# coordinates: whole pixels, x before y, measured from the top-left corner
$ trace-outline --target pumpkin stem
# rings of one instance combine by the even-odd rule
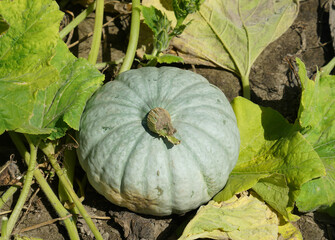
[[[171,143],[175,145],[179,144],[180,140],[174,137],[173,134],[177,131],[172,125],[171,119],[170,115],[168,111],[162,108],[156,107],[158,108],[151,109],[147,116],[147,125],[150,130],[151,131],[159,135],[160,136],[164,137]]]

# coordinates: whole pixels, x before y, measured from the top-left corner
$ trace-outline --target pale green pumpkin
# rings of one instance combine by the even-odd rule
[[[193,72],[171,67],[146,67],[140,69],[127,71],[121,74],[113,81],[106,84],[98,90],[88,102],[82,116],[78,138],[79,143],[78,154],[81,165],[86,172],[92,186],[114,204],[125,207],[135,212],[162,216],[174,213],[181,214],[196,208],[209,200],[224,187],[229,175],[236,163],[238,157],[240,140],[235,115],[228,101],[222,92],[201,76]],[[166,112],[165,119],[161,125],[157,126],[157,112]]]

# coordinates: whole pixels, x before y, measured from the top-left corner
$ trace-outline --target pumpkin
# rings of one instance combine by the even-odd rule
[[[114,204],[125,207],[135,212],[160,216],[174,214],[181,214],[196,208],[209,200],[224,187],[229,175],[236,163],[238,157],[240,140],[235,116],[229,102],[221,90],[211,84],[203,77],[193,72],[172,67],[145,67],[134,70],[130,70],[119,75],[115,80],[104,85],[96,92],[88,102],[82,115],[78,137],[79,144],[78,153],[80,164],[86,172],[90,183],[96,190]]]

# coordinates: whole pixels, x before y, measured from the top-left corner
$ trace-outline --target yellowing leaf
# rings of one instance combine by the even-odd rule
[[[0,38],[0,134],[7,130],[16,130],[24,124],[34,115],[33,110],[33,106],[37,91],[45,88],[49,85],[59,80],[59,75],[54,67],[50,65],[50,60],[55,53],[54,49],[57,43],[59,36],[59,24],[62,18],[63,14],[58,8],[57,2],[51,0],[29,1],[15,1],[5,0],[0,2],[0,13],[1,17],[9,26],[8,30]],[[43,130],[38,133],[48,133],[48,130]]]
[[[279,222],[277,216],[266,204],[255,197],[243,194],[239,199],[235,196],[227,201],[219,203],[211,200],[207,205],[200,208],[194,218],[188,224],[179,240],[188,240],[202,238],[221,239],[244,240],[275,240],[278,236],[278,226]]]
[[[187,53],[232,71],[244,78],[249,76],[251,66],[259,55],[265,48],[269,44],[275,40],[285,32],[293,22],[297,15],[298,11],[298,0],[293,0],[207,0],[201,6],[199,12],[191,15],[192,23],[188,26],[180,37],[174,38],[172,44],[183,53]]]
[[[84,59],[79,59],[72,55],[65,44],[59,37],[59,24],[63,15],[55,1],[51,0],[27,0],[15,1],[5,0],[0,2],[0,33],[1,31],[1,18],[10,26],[7,32],[0,37],[0,134],[7,130],[37,135],[41,134],[53,140],[64,135],[66,130],[70,127],[78,130],[80,117],[87,100],[102,83],[104,76],[93,66]]]
[[[301,232],[291,223],[289,222],[279,226],[279,234],[281,238],[279,239],[284,240],[303,240],[303,238]]]

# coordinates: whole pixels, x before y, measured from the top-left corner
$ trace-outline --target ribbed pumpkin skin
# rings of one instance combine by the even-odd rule
[[[121,74],[113,81],[106,84],[97,91],[89,101],[82,116],[78,137],[79,143],[78,154],[81,165],[86,172],[92,186],[114,204],[125,207],[135,212],[160,216],[167,215],[174,213],[181,214],[196,208],[209,200],[219,191],[223,188],[229,175],[236,163],[238,156],[240,140],[234,113],[228,101],[222,92],[201,76],[192,72],[171,67],[146,67],[140,69],[127,71]],[[164,108],[170,113],[173,125],[178,131],[173,135],[182,141],[179,145],[173,145],[157,135],[149,132],[144,121],[148,112],[155,107]]]

